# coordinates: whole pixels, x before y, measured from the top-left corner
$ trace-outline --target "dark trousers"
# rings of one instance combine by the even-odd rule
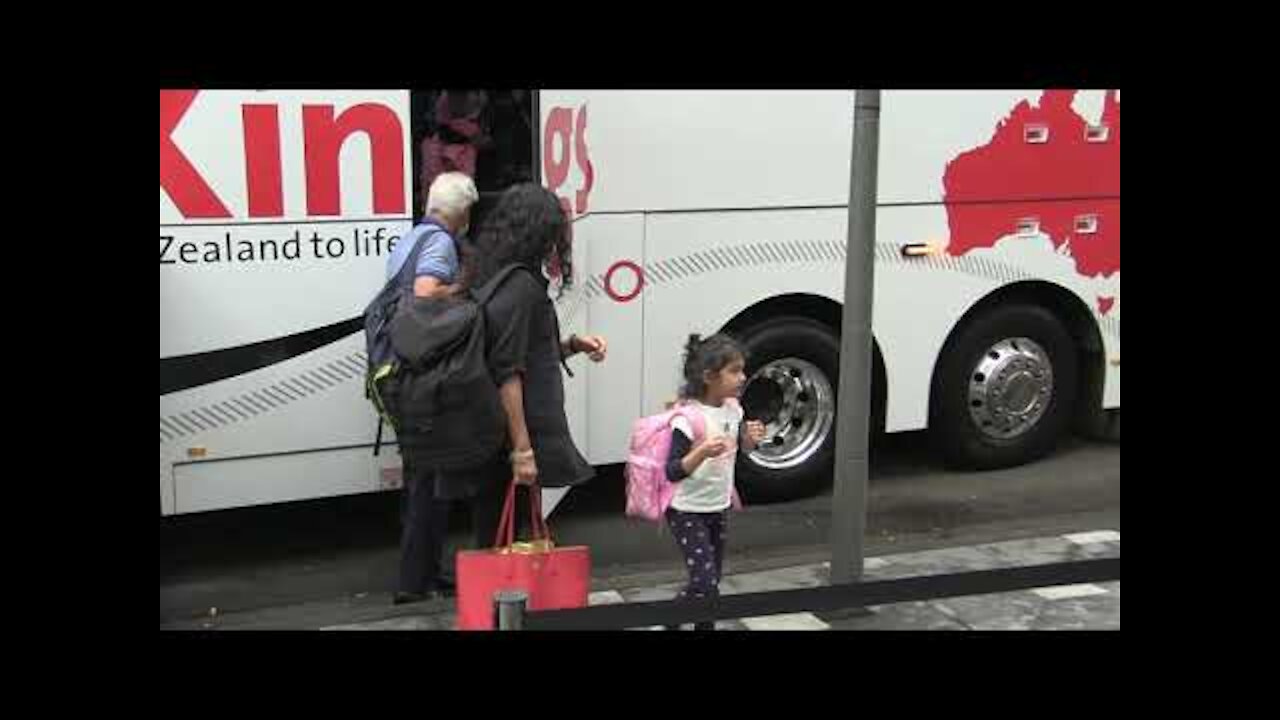
[[[669,508],[666,514],[666,519],[678,546],[682,552],[689,579],[678,597],[718,597],[724,557],[724,551],[727,534],[727,511],[708,513],[691,513]],[[695,630],[714,630],[714,622],[695,623]]]
[[[507,491],[512,482],[512,470],[504,455],[473,467],[442,472],[438,476],[437,490],[445,497],[467,503],[470,511],[473,539],[471,548],[479,550],[495,547],[495,539]],[[517,523],[516,539],[531,539],[529,490],[523,488],[517,488],[515,516]]]
[[[726,512],[704,513],[688,513],[669,508],[666,515],[667,522],[684,557],[689,580],[679,597],[713,597],[718,595],[721,576],[726,535]]]
[[[453,567],[450,559],[445,557],[450,502],[436,497],[434,468],[415,466],[406,455],[404,459],[404,482],[401,495],[401,518],[402,524],[399,587],[400,592],[424,594],[437,589],[437,581],[443,575],[452,576],[444,569]]]
[[[471,499],[471,515],[474,534],[474,548],[479,549],[487,549],[495,546],[495,540],[507,492],[511,482],[509,469],[507,470],[502,481],[485,482],[480,488],[476,496]],[[530,491],[522,486],[516,489],[515,510],[516,530],[514,540],[528,540],[532,538]]]

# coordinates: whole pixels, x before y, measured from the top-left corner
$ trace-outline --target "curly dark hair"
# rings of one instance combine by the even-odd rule
[[[474,241],[466,244],[463,260],[465,283],[473,287],[482,285],[504,267],[511,264],[522,264],[540,276],[542,265],[546,264],[551,275],[562,279],[560,294],[572,287],[573,279],[571,226],[558,198],[542,186],[534,183],[524,183],[513,186],[505,191],[480,228]]]
[[[740,359],[745,363],[747,359],[747,352],[743,346],[733,338],[723,333],[717,333],[703,340],[698,334],[691,334],[686,342],[683,369],[684,386],[680,390],[680,397],[687,399],[699,399],[706,393],[705,372],[719,372],[736,360]]]

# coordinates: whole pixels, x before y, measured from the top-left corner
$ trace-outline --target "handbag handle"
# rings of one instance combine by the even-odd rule
[[[515,543],[515,527],[514,514],[515,496],[517,485],[513,480],[509,485],[495,539],[494,548],[509,548]],[[551,540],[550,531],[543,518],[541,504],[541,490],[539,484],[529,485],[531,512],[531,528],[534,536],[533,540]]]

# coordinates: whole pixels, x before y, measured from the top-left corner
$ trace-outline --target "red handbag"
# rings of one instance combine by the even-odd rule
[[[494,626],[494,594],[503,590],[523,590],[529,594],[527,610],[543,610],[585,607],[588,603],[590,580],[590,554],[587,546],[555,547],[541,512],[541,489],[530,485],[533,540],[529,542],[514,542],[515,524],[514,512],[516,484],[509,486],[493,549],[460,551],[456,555],[456,580],[457,630],[492,630]]]

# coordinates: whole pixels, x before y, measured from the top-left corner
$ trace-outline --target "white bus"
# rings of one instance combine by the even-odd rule
[[[573,220],[576,284],[556,302],[565,332],[604,334],[611,344],[605,364],[583,363],[565,387],[575,441],[595,465],[622,462],[633,419],[661,410],[677,389],[682,345],[688,333],[726,331],[742,339],[751,353],[743,405],[767,423],[770,440],[739,462],[740,482],[750,500],[786,499],[814,493],[831,475],[851,137],[853,91],[681,91],[490,91],[485,116],[495,147],[481,154],[476,176],[483,195],[477,225],[501,188],[519,180],[538,180],[558,195]],[[381,453],[373,453],[377,423],[363,390],[361,311],[383,282],[387,251],[421,213],[420,151],[440,91],[161,91],[160,115],[160,506],[161,516],[397,488],[401,464],[388,430]],[[958,467],[993,468],[1034,461],[1072,427],[1118,432],[1120,398],[1119,91],[891,91],[883,93],[874,304],[873,422],[887,433],[928,428],[944,459]]]

